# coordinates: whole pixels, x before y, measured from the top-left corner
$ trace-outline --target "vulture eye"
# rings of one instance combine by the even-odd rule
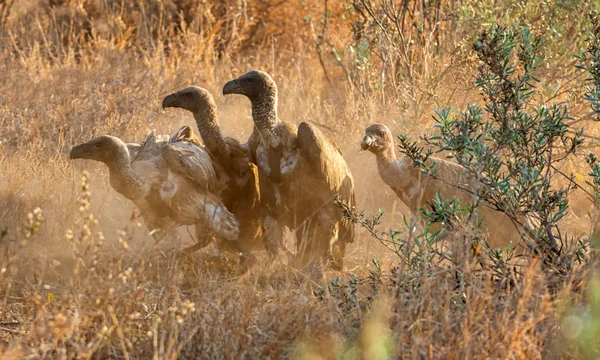
[[[384,134],[384,132],[380,130],[379,132],[378,130],[378,135],[383,136]]]
[[[191,97],[192,95],[192,93],[187,93],[185,94],[187,97]]]
[[[254,80],[250,78],[246,80],[249,82],[252,83],[253,81]]]
[[[98,149],[101,145],[102,144],[98,142],[98,143],[93,144],[96,146],[94,147],[98,147]]]

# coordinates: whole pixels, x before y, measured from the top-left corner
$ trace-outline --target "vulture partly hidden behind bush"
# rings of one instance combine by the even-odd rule
[[[301,123],[298,128],[292,124],[283,122],[278,118],[277,107],[278,96],[276,83],[268,74],[262,71],[251,71],[238,78],[227,83],[223,89],[223,94],[242,94],[251,100],[254,130],[248,142],[252,159],[266,176],[261,178],[261,197],[268,210],[265,221],[265,230],[270,238],[281,242],[283,236],[282,225],[296,231],[296,245],[300,258],[300,265],[304,265],[315,260],[319,262],[332,255],[334,267],[341,267],[346,244],[354,241],[354,225],[344,219],[340,210],[333,201],[337,195],[350,206],[355,205],[354,181],[351,173],[337,145],[323,134],[320,130],[305,122]],[[329,243],[334,241],[331,255]]]
[[[239,250],[243,253],[266,246],[269,253],[273,257],[275,248],[263,243],[258,169],[251,161],[248,148],[232,137],[225,137],[221,134],[216,105],[212,95],[205,89],[194,86],[183,89],[164,98],[162,104],[163,108],[180,108],[190,111],[194,116],[201,137],[207,150],[212,157],[217,176],[223,185],[222,197],[224,203],[240,223]]]
[[[366,130],[360,147],[376,155],[377,166],[381,178],[409,208],[413,215],[417,214],[420,208],[424,207],[434,200],[437,192],[441,194],[442,199],[449,200],[455,197],[461,200],[462,204],[472,203],[476,183],[465,175],[466,169],[460,165],[443,159],[430,157],[428,161],[435,161],[435,170],[438,175],[434,178],[421,172],[419,168],[415,166],[412,159],[407,156],[398,159],[395,152],[394,136],[391,131],[386,125],[377,123],[369,126]],[[512,241],[517,242],[520,238],[519,233],[515,225],[505,213],[494,210],[484,204],[478,208],[478,215],[483,217],[489,231],[489,244],[494,247],[504,247]],[[527,220],[523,222],[529,226]]]
[[[236,241],[239,234],[238,222],[233,215],[226,207],[219,196],[220,188],[209,154],[200,146],[190,126],[184,126],[167,141],[158,141],[152,132],[142,144],[127,144],[118,138],[105,135],[73,148],[70,154],[70,159],[89,159],[105,163],[109,169],[110,183],[115,190],[133,202],[138,208],[148,228],[157,240],[174,234],[174,229],[182,225],[195,225],[199,243],[207,242],[206,236],[211,231],[219,237],[231,241]]]

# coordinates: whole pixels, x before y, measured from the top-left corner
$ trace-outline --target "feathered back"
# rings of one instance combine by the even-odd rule
[[[201,188],[218,192],[218,186],[212,160],[204,148],[196,144],[198,140],[189,126],[183,126],[166,141],[158,141],[154,132],[148,134],[132,164],[135,171],[148,183],[157,184],[163,183],[168,171],[183,176],[185,180]]]

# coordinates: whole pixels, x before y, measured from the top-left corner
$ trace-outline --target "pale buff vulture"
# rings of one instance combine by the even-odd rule
[[[235,242],[239,234],[239,224],[233,215],[222,202],[219,194],[221,189],[209,155],[197,142],[190,127],[184,126],[167,141],[157,141],[155,134],[150,134],[142,144],[127,144],[118,138],[106,135],[77,146],[71,149],[70,159],[89,159],[105,163],[109,169],[110,183],[115,190],[133,202],[138,208],[148,228],[157,239],[172,235],[175,228],[184,225],[195,225],[200,244],[207,241],[205,235],[210,231],[222,239]],[[136,156],[131,157],[131,150]]]
[[[385,124],[373,124],[366,129],[361,145],[361,149],[371,151],[376,157],[378,171],[383,182],[390,187],[407,206],[414,216],[418,210],[434,200],[436,192],[440,192],[442,199],[447,200],[456,197],[464,204],[471,203],[473,199],[471,194],[474,190],[475,183],[466,177],[465,168],[460,165],[442,159],[430,157],[428,161],[435,161],[436,179],[424,173],[414,165],[413,160],[407,156],[398,159],[395,152],[394,138],[390,129]],[[478,208],[479,217],[484,217],[484,222],[489,232],[489,245],[497,248],[507,246],[512,240],[514,248],[519,239],[519,234],[516,226],[506,214],[483,205]],[[468,190],[463,192],[459,187]]]

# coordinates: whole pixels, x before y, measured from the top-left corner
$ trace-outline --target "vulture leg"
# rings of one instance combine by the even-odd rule
[[[296,230],[297,252],[299,255],[298,266],[304,266],[308,264],[322,264],[329,251],[329,243],[332,236],[332,228],[323,223],[322,220],[317,217],[310,218]]]
[[[199,223],[195,225],[196,243],[183,249],[180,254],[183,256],[191,254],[196,251],[204,248],[214,241],[214,236],[211,231],[205,227],[207,226],[203,223]]]
[[[280,247],[284,247],[282,243],[283,237],[283,228],[278,222],[275,218],[269,216],[265,216],[264,224],[264,228],[265,246],[267,251],[270,258],[273,259],[279,254]]]
[[[279,254],[279,250],[283,250],[287,258],[288,263],[295,263],[295,254],[287,248],[284,243],[284,225],[282,225],[282,219],[277,219],[268,215],[264,215],[263,232],[263,236],[265,247],[272,262]]]
[[[339,270],[339,271],[343,270],[343,259],[345,254],[346,242],[338,240],[332,245],[332,252],[329,260],[331,267],[335,270]]]
[[[334,270],[343,270],[343,259],[345,255],[347,240],[344,236],[340,235],[340,231],[334,228],[331,239],[331,243],[330,252],[328,256],[328,261]]]
[[[154,238],[155,242],[152,248],[158,248],[163,251],[168,251],[174,249],[179,250],[182,243],[181,237],[175,229],[176,227],[172,222],[165,218],[159,218],[154,216],[150,217],[146,216],[144,220],[150,235]]]
[[[205,224],[201,223],[197,223],[195,226],[196,242],[196,246],[200,249],[201,249],[207,246],[214,241],[214,235],[210,230],[206,228]]]

